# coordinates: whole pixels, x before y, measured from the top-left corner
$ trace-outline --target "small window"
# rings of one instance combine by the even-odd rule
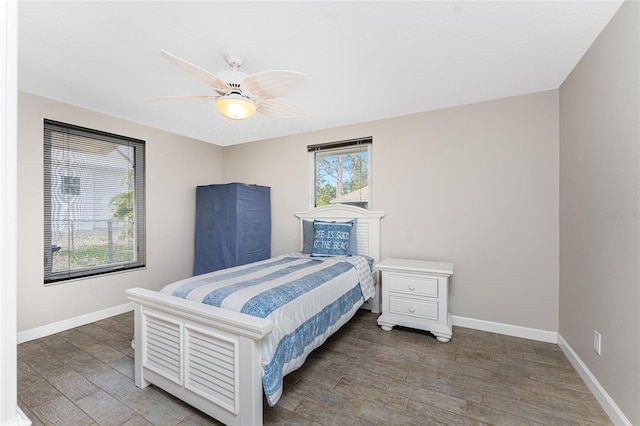
[[[61,194],[68,196],[80,196],[80,178],[73,176],[61,176]]]
[[[144,141],[92,130],[54,121],[44,120],[44,283],[49,284],[72,279],[145,266],[144,201]]]
[[[324,144],[307,146],[310,154],[310,166],[312,187],[311,207],[317,207],[330,204],[347,204],[369,209],[371,204],[371,187],[370,168],[372,137]]]

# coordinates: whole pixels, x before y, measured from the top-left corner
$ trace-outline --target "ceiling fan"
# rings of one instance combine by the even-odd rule
[[[235,120],[245,119],[257,112],[281,118],[305,117],[305,112],[296,104],[280,97],[290,93],[305,74],[300,72],[284,70],[272,70],[259,72],[249,75],[238,70],[244,64],[244,55],[235,53],[226,54],[225,58],[231,69],[213,74],[161,49],[162,56],[188,74],[210,86],[217,93],[209,95],[168,96],[156,98],[152,100],[194,100],[215,101],[216,108],[223,116]]]

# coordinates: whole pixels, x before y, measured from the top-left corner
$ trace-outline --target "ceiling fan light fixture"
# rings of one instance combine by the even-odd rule
[[[243,64],[244,57],[240,54],[229,54],[224,56],[232,69],[223,71],[213,74],[197,66],[175,56],[161,49],[162,56],[167,60],[188,74],[204,83],[215,91],[212,95],[164,96],[153,100],[200,100],[208,101],[215,100],[216,109],[226,118],[238,121],[251,117],[255,112],[280,118],[304,117],[305,113],[299,106],[281,97],[289,93],[305,74],[296,71],[282,70],[272,70],[262,71],[249,75],[238,70]]]
[[[231,119],[238,120],[245,119],[253,115],[256,111],[256,105],[251,100],[235,93],[234,93],[220,97],[215,103],[216,109],[223,115]]]

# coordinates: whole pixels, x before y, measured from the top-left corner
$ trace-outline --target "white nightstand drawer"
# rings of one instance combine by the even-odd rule
[[[411,299],[401,298],[391,296],[389,299],[389,309],[390,313],[423,318],[433,320],[438,320],[438,303]]]
[[[415,275],[393,273],[389,273],[389,290],[393,292],[399,292],[434,297],[438,297],[438,282],[437,278]]]

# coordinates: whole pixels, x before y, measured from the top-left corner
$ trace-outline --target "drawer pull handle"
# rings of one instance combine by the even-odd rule
[[[414,313],[415,313],[416,310],[415,307],[411,306],[409,308],[409,312]]]
[[[413,291],[414,289],[415,291],[415,287],[414,285],[410,285],[408,286],[409,290]]]

